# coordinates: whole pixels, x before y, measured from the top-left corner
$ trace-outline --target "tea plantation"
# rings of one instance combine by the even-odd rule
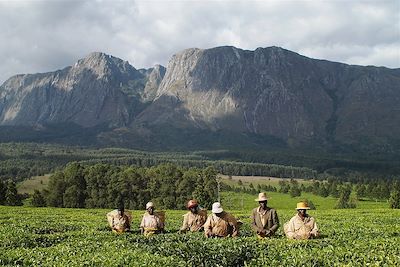
[[[133,232],[119,235],[113,233],[108,229],[105,215],[109,210],[95,209],[78,209],[11,207],[0,206],[0,266],[7,266],[400,266],[400,210],[392,210],[378,207],[349,210],[321,209],[309,211],[311,215],[315,216],[322,234],[320,239],[305,241],[297,241],[287,240],[282,234],[282,225],[296,212],[292,209],[277,209],[281,224],[277,237],[259,241],[250,230],[250,210],[228,210],[244,222],[241,231],[241,236],[237,238],[215,239],[206,239],[201,233],[189,234],[181,234],[177,232],[181,224],[184,211],[167,211],[166,233],[158,236],[142,237],[137,230],[143,211],[134,211]]]

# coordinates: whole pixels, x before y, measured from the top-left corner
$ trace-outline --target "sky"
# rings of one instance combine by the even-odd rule
[[[54,71],[72,65],[78,60],[95,51],[103,52],[128,61],[136,68],[149,68],[157,64],[166,66],[172,55],[184,49],[196,47],[205,49],[220,46],[231,45],[242,49],[253,50],[259,47],[279,46],[312,58],[324,59],[351,64],[383,66],[393,68],[400,68],[400,0],[283,0],[247,1],[187,0],[174,1],[166,0],[102,0],[48,0],[44,1],[34,0],[0,0],[0,84],[10,77],[16,74]]]

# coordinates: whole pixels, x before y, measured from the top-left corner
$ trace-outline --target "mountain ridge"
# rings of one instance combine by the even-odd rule
[[[93,136],[99,144],[136,147],[157,145],[157,147],[185,147],[186,141],[200,148],[205,145],[220,145],[211,139],[234,140],[226,144],[234,147],[238,140],[243,141],[243,147],[263,140],[280,140],[290,147],[306,146],[337,147],[355,146],[384,151],[389,150],[392,144],[399,144],[400,124],[400,90],[400,70],[383,67],[361,66],[310,58],[279,47],[258,48],[254,50],[245,50],[231,46],[223,46],[209,49],[189,48],[173,55],[166,68],[160,65],[147,69],[136,69],[126,61],[100,52],[95,52],[80,60],[73,66],[53,72],[14,76],[0,86],[0,125],[19,126],[62,124],[76,124],[83,129],[97,127],[102,130]],[[196,139],[204,142],[195,144]]]

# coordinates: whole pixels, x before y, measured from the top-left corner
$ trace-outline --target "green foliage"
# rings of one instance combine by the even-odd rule
[[[356,194],[357,199],[361,199],[365,197],[366,197],[367,193],[366,190],[367,190],[365,185],[363,184],[358,183],[355,188]]]
[[[35,190],[33,195],[32,197],[31,204],[35,207],[42,207],[46,206],[46,201],[42,194],[39,190]]]
[[[354,208],[356,207],[356,205],[353,200],[350,199],[350,195],[352,190],[351,187],[352,186],[347,185],[345,186],[343,186],[340,191],[340,195],[336,205],[335,208],[339,209]]]
[[[0,205],[4,205],[5,203],[6,198],[5,197],[7,188],[5,183],[4,182],[0,180]]]
[[[291,179],[290,184],[289,195],[292,197],[296,197],[301,196],[301,191],[299,185],[297,181],[293,179]]]
[[[400,182],[395,182],[397,183],[394,183],[390,196],[389,201],[390,208],[395,209],[400,209]]]
[[[29,143],[0,143],[0,180],[11,178],[16,181],[21,181],[31,177],[53,172],[60,168],[64,168],[67,163],[75,161],[85,165],[92,165],[100,163],[105,163],[124,166],[129,165],[134,165],[140,167],[149,167],[167,163],[171,163],[179,166],[188,168],[190,167],[205,168],[212,165],[219,173],[234,175],[264,175],[280,177],[296,177],[313,178],[317,175],[316,171],[309,168],[260,163],[225,160],[216,160],[207,157],[198,152],[148,152],[130,149],[116,148],[84,148],[77,146],[71,146]]]
[[[4,203],[5,205],[14,206],[21,206],[22,204],[21,197],[18,195],[16,185],[14,181],[10,180],[8,180],[5,184],[6,186]]]
[[[206,168],[202,170],[194,168],[188,169],[181,168],[173,164],[164,164],[148,168],[116,166],[105,164],[99,164],[87,166],[74,162],[67,165],[65,169],[56,173],[49,178],[49,185],[47,190],[44,194],[46,198],[48,205],[58,207],[83,208],[83,207],[116,208],[122,200],[127,208],[136,209],[144,208],[146,202],[152,200],[158,207],[170,209],[184,208],[188,200],[192,198],[197,198],[204,207],[209,208],[212,203],[216,201],[217,195],[216,170],[211,167]]]
[[[262,240],[256,238],[250,228],[250,210],[231,211],[232,214],[244,221],[241,231],[241,236],[237,238],[207,239],[202,233],[182,234],[176,233],[182,222],[182,215],[187,211],[175,211],[167,210],[167,233],[148,237],[141,236],[137,230],[143,211],[133,211],[133,233],[117,235],[108,230],[105,214],[110,210],[93,209],[77,209],[0,207],[0,265],[5,266],[166,266],[328,266],[400,266],[399,254],[400,210],[382,209],[366,210],[325,210],[311,211],[323,235],[319,239],[300,241],[293,241],[285,239],[281,226],[274,238]],[[281,223],[288,221],[295,213],[294,209],[277,209]]]

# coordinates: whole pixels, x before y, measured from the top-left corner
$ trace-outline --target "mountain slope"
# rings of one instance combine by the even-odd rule
[[[319,144],[359,142],[366,138],[373,141],[396,139],[400,131],[400,107],[400,71],[385,68],[354,66],[321,60],[311,59],[278,47],[259,48],[254,51],[241,50],[234,47],[220,47],[206,50],[196,49],[189,49],[173,56],[168,65],[166,74],[158,90],[157,96],[153,104],[140,114],[135,123],[142,125],[167,125],[182,128],[192,127],[216,131],[221,130],[249,133],[264,136],[272,136],[294,144],[301,144],[315,142]]]
[[[54,72],[41,74],[21,75],[14,76],[5,82],[0,88],[0,125],[34,125],[68,123],[73,123],[85,127],[91,127],[104,124],[109,127],[116,127],[128,124],[132,119],[143,107],[140,96],[143,92],[146,82],[146,77],[125,61],[102,53],[93,53],[79,61],[73,66]]]
[[[53,124],[76,125],[83,128],[74,128],[75,133],[88,131],[97,144],[137,147],[149,149],[183,149],[234,148],[259,149],[275,147],[297,147],[355,149],[389,152],[400,147],[400,69],[356,66],[322,60],[312,59],[278,47],[258,48],[254,52],[233,47],[218,47],[210,49],[188,49],[173,55],[166,69],[158,65],[151,69],[137,70],[127,62],[101,53],[94,53],[79,61],[73,66],[51,73],[28,75],[18,75],[11,78],[0,87],[0,125],[24,127],[33,126],[39,129],[39,135],[49,129],[46,125]],[[60,135],[56,126],[50,136],[59,136],[56,140],[70,138],[67,131]]]

